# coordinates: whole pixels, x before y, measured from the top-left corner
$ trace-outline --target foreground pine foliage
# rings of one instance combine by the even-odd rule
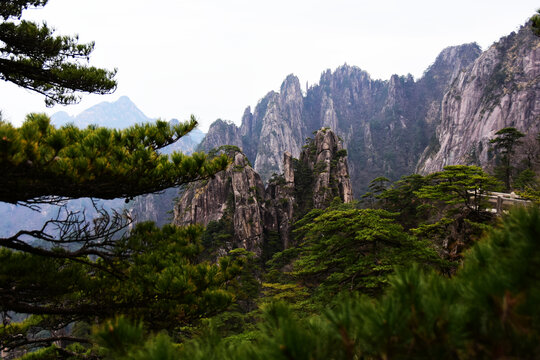
[[[173,126],[164,121],[158,121],[154,124],[139,124],[123,130],[112,129],[90,126],[84,130],[69,124],[58,129],[50,123],[50,119],[44,114],[29,114],[22,126],[17,128],[8,123],[0,121],[0,164],[4,175],[0,181],[0,201],[15,204],[32,204],[49,201],[54,197],[62,199],[89,197],[104,199],[125,198],[132,198],[138,195],[150,193],[202,179],[208,178],[228,165],[228,157],[219,155],[210,161],[204,153],[194,153],[191,157],[175,152],[169,156],[160,154],[159,150],[175,142],[190,132],[198,123],[193,116],[189,121]]]
[[[430,271],[425,271],[416,266],[401,270],[389,278],[389,286],[382,297],[374,299],[349,293],[341,295],[333,308],[329,308],[321,315],[308,318],[298,318],[287,304],[279,302],[265,306],[259,329],[250,341],[240,336],[221,338],[211,326],[201,337],[176,348],[162,335],[152,337],[138,349],[148,355],[148,359],[320,359],[498,359],[507,358],[534,359],[540,357],[540,282],[536,270],[540,265],[540,207],[516,209],[465,255],[463,265],[451,279]],[[158,345],[163,347],[162,351],[172,351],[168,355],[152,357],[149,351]],[[111,352],[120,345],[108,341],[102,344]],[[99,333],[106,339],[110,335]]]
[[[107,324],[95,333],[101,347],[100,354],[117,359],[189,359],[390,359],[537,359],[540,355],[540,291],[537,270],[540,265],[540,209],[537,205],[528,209],[516,209],[465,255],[463,265],[451,279],[415,266],[397,272],[389,279],[389,286],[380,299],[374,299],[352,293],[344,293],[338,297],[337,305],[324,311],[321,315],[307,318],[298,318],[291,307],[281,302],[266,305],[257,331],[249,336],[220,337],[212,325],[198,338],[181,345],[176,345],[164,334],[144,336],[141,325],[133,325],[121,319]]]

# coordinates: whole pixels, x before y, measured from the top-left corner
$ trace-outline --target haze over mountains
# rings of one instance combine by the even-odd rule
[[[71,116],[67,113],[63,111],[55,113],[51,116],[52,125],[61,126],[71,123],[78,127],[83,128],[92,125],[121,129],[137,124],[152,122],[156,120],[147,116],[126,96],[121,96],[117,101],[111,102],[102,102],[93,106],[74,116]],[[179,151],[187,153],[191,153],[200,142],[205,135],[202,131],[196,128],[192,132],[175,143],[163,149],[162,152],[166,153],[170,153],[174,151]],[[168,122],[172,124],[179,124],[179,119],[172,119]]]
[[[235,145],[240,147],[264,182],[268,181],[273,173],[283,173],[283,154],[288,151],[294,157],[299,157],[307,138],[322,127],[330,128],[343,139],[343,147],[347,149],[352,187],[356,197],[361,196],[373,178],[384,175],[392,180],[417,171],[424,173],[436,171],[449,164],[473,164],[485,167],[490,165],[489,140],[497,130],[510,125],[525,133],[539,133],[540,127],[540,40],[532,34],[528,27],[524,25],[519,31],[501,39],[483,53],[475,43],[445,48],[418,81],[409,76],[393,76],[388,80],[375,80],[365,71],[355,66],[344,65],[332,71],[328,70],[322,73],[320,81],[303,92],[298,78],[293,75],[287,76],[278,92],[272,91],[263,97],[254,109],[246,108],[240,127],[229,121],[217,120],[211,126],[207,135],[196,129],[176,143],[163,150],[167,153],[174,151],[193,152],[197,148],[207,151],[221,145]],[[92,124],[108,127],[123,128],[134,124],[152,121],[125,95],[116,101],[100,103],[73,117],[62,111],[51,116],[53,124],[61,126],[71,122],[82,128]],[[179,192],[173,189],[159,196],[150,195],[139,198],[129,205],[140,220],[154,220],[161,224],[169,221],[174,199]],[[0,211],[22,219],[39,215],[26,209],[11,207]],[[42,211],[48,217],[51,211]],[[5,223],[4,228],[12,228]]]
[[[240,125],[219,119],[212,124],[206,136],[198,129],[163,151],[168,152],[176,150],[192,153],[201,141],[199,149],[206,151],[224,144],[239,146],[265,182],[275,173],[282,173],[282,154],[287,151],[294,157],[298,157],[307,138],[322,127],[329,127],[343,139],[344,147],[348,150],[351,179],[357,196],[363,193],[373,178],[383,176],[393,180],[417,171],[424,173],[440,170],[445,165],[458,163],[488,166],[489,139],[502,127],[512,126],[525,133],[539,131],[540,104],[537,100],[540,94],[538,78],[540,71],[540,40],[534,36],[528,26],[524,26],[519,31],[501,39],[484,52],[474,43],[445,48],[417,81],[411,76],[393,76],[388,80],[371,79],[369,73],[355,66],[344,65],[334,70],[324,70],[318,83],[303,91],[298,78],[291,74],[284,80],[279,92],[271,91],[260,100],[254,109],[247,106]],[[152,121],[127,97],[123,96],[113,103],[104,102],[94,106],[73,117],[64,112],[53,114],[53,124],[60,125],[72,122],[81,127],[92,125],[121,128],[137,123]]]

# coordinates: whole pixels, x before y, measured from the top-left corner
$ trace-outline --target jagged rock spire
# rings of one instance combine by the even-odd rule
[[[353,198],[351,185],[347,165],[346,152],[342,147],[340,138],[331,129],[322,129],[317,132],[315,137],[303,150],[300,160],[294,159],[288,151],[283,154],[283,174],[274,176],[265,190],[260,177],[252,168],[246,156],[237,149],[230,155],[234,160],[227,170],[217,174],[215,178],[194,184],[183,193],[174,210],[174,224],[181,225],[196,223],[207,226],[213,221],[227,221],[231,226],[233,238],[228,244],[222,244],[224,252],[238,246],[251,251],[261,256],[267,236],[272,233],[279,235],[283,248],[287,248],[291,243],[290,229],[294,221],[311,209],[306,207],[325,208],[336,197],[340,197],[343,202],[350,202]]]

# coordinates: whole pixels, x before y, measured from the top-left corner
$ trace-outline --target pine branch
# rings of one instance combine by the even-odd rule
[[[30,345],[39,345],[43,346],[47,345],[49,346],[56,342],[61,341],[65,341],[83,343],[90,344],[92,343],[89,339],[77,337],[69,336],[50,336],[52,337],[30,339],[26,338],[22,339],[17,338],[10,344],[3,344],[2,350],[6,351],[10,351],[15,349],[19,347]],[[75,354],[70,352],[69,352],[71,354]]]

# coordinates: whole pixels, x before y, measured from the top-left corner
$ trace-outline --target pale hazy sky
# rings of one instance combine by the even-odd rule
[[[540,6],[538,0],[458,0],[450,1],[428,0],[269,0],[51,0],[45,8],[25,11],[25,19],[44,20],[60,34],[79,34],[81,42],[96,41],[96,47],[91,60],[92,65],[118,69],[118,89],[114,94],[105,96],[85,95],[79,105],[45,107],[43,97],[0,81],[0,108],[6,118],[15,124],[20,124],[26,113],[66,111],[73,115],[101,101],[114,101],[124,95],[129,96],[146,115],[152,117],[187,119],[190,114],[196,115],[204,132],[217,117],[238,123],[246,106],[254,106],[269,90],[278,90],[283,79],[290,73],[297,75],[302,85],[316,83],[324,69],[333,69],[345,63],[357,66],[370,73],[373,78],[387,79],[393,74],[403,75],[410,73],[418,79],[444,47],[477,41],[484,50],[501,37],[519,28]]]

